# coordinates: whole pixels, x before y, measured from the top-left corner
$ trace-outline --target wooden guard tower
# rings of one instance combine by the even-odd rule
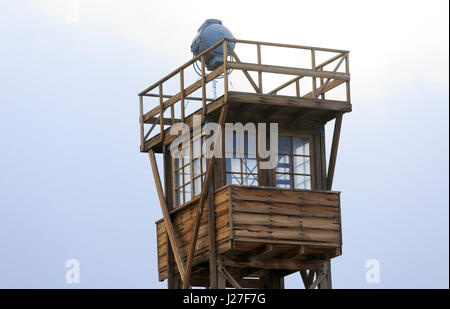
[[[349,52],[344,50],[233,39],[220,41],[151,86],[139,93],[141,150],[149,155],[163,218],[156,222],[157,236],[158,271],[160,282],[168,278],[168,288],[188,288],[195,286],[210,288],[284,288],[284,276],[297,272],[308,289],[332,287],[330,260],[342,254],[342,241],[340,192],[332,191],[333,178],[343,114],[351,111],[350,94]],[[204,159],[197,146],[203,139],[192,135],[190,152],[181,160],[171,158],[169,145],[176,137],[170,133],[170,127],[180,121],[192,128],[194,115],[200,116],[201,123],[213,121],[224,127],[224,123],[278,123],[278,166],[271,170],[259,169],[259,158],[251,159],[247,157],[230,159],[215,157]],[[307,54],[308,65],[294,66],[279,65],[277,56],[265,58],[264,49],[298,51]],[[206,54],[217,48],[223,49],[224,63],[208,73],[204,66]],[[326,161],[324,127],[326,123],[334,119],[334,131],[328,163]],[[230,90],[230,79],[239,73],[249,88],[243,91]],[[201,74],[197,80],[188,83],[186,71],[197,62],[201,63]],[[207,97],[207,84],[220,77],[220,95],[213,98]],[[244,61],[244,55],[239,53],[239,45],[254,51],[254,61]],[[159,173],[155,153],[163,155],[163,181]],[[286,78],[272,89],[268,89],[269,77]],[[192,112],[186,112],[186,101],[199,103],[199,108]],[[173,83],[172,94],[168,94],[169,83]]]

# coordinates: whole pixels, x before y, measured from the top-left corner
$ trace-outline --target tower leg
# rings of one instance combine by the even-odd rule
[[[319,283],[318,288],[319,289],[330,289],[332,288],[331,271],[331,266],[330,259],[327,259],[326,275],[324,279]]]

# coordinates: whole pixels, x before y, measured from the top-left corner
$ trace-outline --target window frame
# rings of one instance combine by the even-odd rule
[[[189,158],[182,156],[182,163],[181,167],[177,168],[175,162],[176,158],[171,158],[172,170],[172,199],[174,208],[180,207],[194,200],[197,196],[201,194],[201,190],[205,177],[208,163],[208,159],[206,159],[205,154],[203,150],[203,144],[205,140],[205,136],[201,134],[192,137],[189,141]],[[194,143],[200,139],[200,151],[199,155],[194,158]],[[200,172],[199,174],[194,175],[194,160],[199,160]],[[176,184],[177,172],[182,171],[182,176],[183,184],[177,186]],[[183,202],[177,203],[177,194],[180,189],[182,189]],[[185,176],[184,169],[189,165],[189,181],[185,183]],[[195,194],[196,187],[195,181],[200,178],[200,192]],[[185,187],[190,184],[190,193],[186,193]],[[185,198],[187,194],[190,198]]]
[[[314,190],[316,178],[315,161],[314,143],[314,139],[312,134],[305,134],[279,133],[278,137],[290,137],[290,145],[289,154],[281,154],[284,156],[288,156],[289,162],[290,172],[278,172],[276,166],[272,171],[272,177],[273,185],[275,188],[295,190]],[[308,139],[309,149],[309,155],[295,155],[293,149],[293,139],[295,138]],[[309,168],[310,174],[300,173],[296,173],[294,170],[294,157],[308,157],[310,160]],[[295,188],[295,176],[310,176],[310,189],[305,189]],[[277,186],[277,175],[289,175],[290,179],[290,186],[289,188]],[[278,167],[278,161],[277,164]]]

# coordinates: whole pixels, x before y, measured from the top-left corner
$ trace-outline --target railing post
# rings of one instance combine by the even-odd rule
[[[350,95],[350,81],[346,81],[346,99],[348,104],[352,103],[351,102]],[[348,51],[345,57],[345,71],[348,75],[349,73],[349,54]]]
[[[298,78],[296,81],[296,93],[297,97],[300,97],[300,82]]]
[[[180,101],[180,109],[181,107],[180,114],[181,122],[184,123],[185,119],[185,114],[184,95],[184,69],[181,69],[180,74],[180,96],[181,94]]]
[[[159,85],[159,93],[160,111],[160,137],[161,141],[163,141],[164,135],[164,110],[163,91],[163,86],[161,82]]]
[[[139,114],[140,130],[140,137],[141,141],[140,150],[143,151],[144,147],[145,140],[144,139],[144,126],[143,107],[143,96],[141,95],[139,95],[139,108],[140,116]]]
[[[320,79],[320,95],[322,100],[326,99],[325,98],[324,87],[324,80],[322,76]],[[324,72],[323,71],[323,65],[320,69],[320,71]]]
[[[258,71],[258,87],[260,91],[261,95],[263,93],[262,78],[262,71]],[[261,65],[261,45],[259,44],[257,44],[257,61],[258,65]]]
[[[201,71],[201,75],[202,93],[202,111],[203,115],[206,115],[206,94],[205,75],[205,59],[203,54],[201,57],[201,67],[202,65]]]
[[[228,84],[227,64],[227,59],[228,51],[227,42],[228,41],[224,40],[223,45],[223,56],[224,76],[224,102],[227,102]]]
[[[314,48],[313,48],[311,48],[311,57],[312,69],[315,70],[316,70],[315,50]],[[317,89],[316,81],[316,77],[312,77],[312,88],[313,98],[316,98],[316,87]]]

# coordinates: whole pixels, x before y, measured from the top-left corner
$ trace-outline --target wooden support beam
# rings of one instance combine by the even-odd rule
[[[180,122],[181,120],[182,119],[174,118],[164,118],[163,116],[163,125],[172,125],[177,122]],[[154,117],[147,120],[146,123],[151,124],[160,124],[161,118],[159,117]],[[173,107],[172,105],[171,107]]]
[[[257,86],[253,79],[250,75],[247,70],[243,69],[242,70],[243,72],[246,77],[250,83],[251,85],[254,89],[256,93],[261,93],[261,89]],[[239,58],[233,50],[234,49],[229,49],[230,54],[231,54],[236,61],[237,63],[241,63],[240,59]],[[230,63],[231,65],[231,62]]]
[[[272,95],[273,94],[277,94],[277,92],[285,88],[295,82],[296,84],[296,90],[299,80],[304,76],[297,76],[290,80],[275,88],[266,94]],[[299,97],[299,87],[298,85],[297,97]]]
[[[262,76],[262,72],[259,71],[258,74],[258,87],[261,93],[263,92]],[[261,45],[259,44],[257,44],[257,63],[260,64],[261,64]]]
[[[205,114],[206,114],[206,90],[205,71],[205,59],[203,54],[201,57],[201,68],[202,66],[201,73],[201,84],[202,102],[202,113]]]
[[[315,98],[317,99],[319,95],[324,93],[323,90],[327,87],[331,80],[331,78],[327,78],[327,79],[323,85],[322,84],[319,90],[316,94]],[[344,55],[337,64],[334,69],[333,72],[336,72],[346,57]]]
[[[185,289],[189,287],[189,283],[190,275],[192,268],[192,264],[193,260],[198,236],[198,232],[203,211],[203,206],[208,190],[209,184],[211,179],[215,158],[214,153],[210,159],[208,165],[204,181],[202,187],[198,205],[195,218],[193,225],[193,229],[191,241],[189,249],[187,262],[186,267],[186,271],[184,275],[183,286]],[[226,117],[229,104],[223,106],[220,114],[219,121],[219,126],[223,127]],[[214,143],[215,146],[221,136],[216,136]]]
[[[309,284],[308,289],[314,289],[325,279],[327,272],[325,271],[321,271],[317,276],[316,280],[310,285]]]
[[[344,83],[344,81],[340,80],[334,80],[330,82],[326,86],[322,91],[324,93],[325,93],[331,90]],[[314,98],[314,92],[312,91],[301,97],[304,98]],[[318,90],[320,89],[316,89],[316,92],[320,91]]]
[[[327,190],[331,190],[332,188],[334,174],[336,162],[338,147],[340,135],[342,119],[343,115],[342,113],[339,113],[336,118],[333,137],[331,150],[330,155],[327,178]]]
[[[221,264],[225,266],[234,267],[247,267],[267,269],[275,269],[288,270],[286,269],[299,270],[313,269],[317,270],[324,269],[326,266],[324,260],[308,260],[285,258],[266,258],[257,256],[252,258],[244,258],[232,257],[234,258],[226,257],[222,257]]]
[[[218,289],[218,277],[217,279],[218,272],[217,263],[216,240],[215,212],[214,191],[214,179],[209,186],[209,191],[207,196],[208,214],[208,229],[209,251],[209,261],[210,283],[210,288],[214,289]]]
[[[240,285],[222,265],[219,265],[218,269],[219,271],[222,275],[234,288],[238,289],[242,289],[241,285]]]
[[[227,64],[227,68],[239,70],[254,71],[258,72],[259,71],[269,73],[292,75],[302,76],[330,78],[340,80],[346,81],[350,80],[350,74],[338,72],[322,71],[311,69],[304,69],[300,68],[279,66],[271,65],[260,65],[252,63],[236,62],[230,62]]]
[[[149,149],[149,156],[155,183],[157,190],[159,200],[164,219],[164,222],[166,229],[174,255],[174,256],[179,272],[183,279],[185,274],[185,269],[183,265],[178,243],[176,237],[170,216],[168,207],[165,199],[157,166],[155,156],[153,149]]]

